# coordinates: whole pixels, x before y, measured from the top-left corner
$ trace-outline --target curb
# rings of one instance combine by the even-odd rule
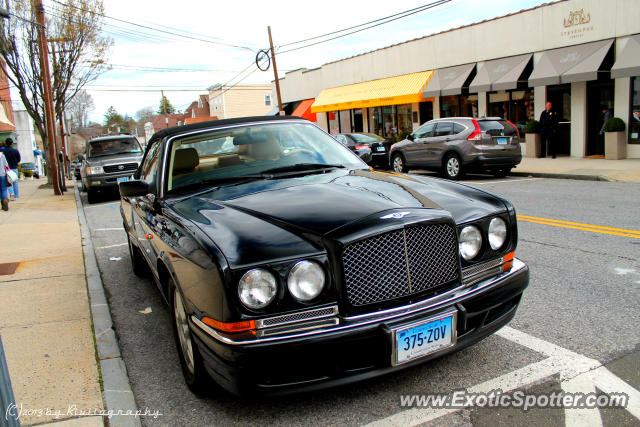
[[[77,210],[81,233],[84,258],[86,280],[90,299],[90,307],[94,328],[94,336],[103,382],[103,399],[105,403],[107,413],[111,414],[108,420],[110,426],[130,426],[135,427],[142,426],[139,417],[128,415],[137,413],[138,409],[130,384],[128,375],[112,325],[112,320],[97,262],[87,222],[79,192],[74,179],[74,189]]]
[[[602,175],[589,175],[571,174],[555,173],[533,172],[515,172],[513,171],[508,174],[512,176],[527,177],[545,178],[562,179],[568,179],[590,181],[616,182],[616,180]]]

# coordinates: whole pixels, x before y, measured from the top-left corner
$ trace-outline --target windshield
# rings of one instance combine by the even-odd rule
[[[173,191],[183,187],[191,187],[200,183],[204,186],[217,182],[241,181],[250,177],[268,178],[267,174],[290,174],[294,171],[307,173],[328,168],[343,167],[353,169],[368,169],[367,165],[348,149],[331,137],[314,126],[300,123],[272,123],[216,130],[176,139],[172,142],[169,162],[167,191]]]
[[[384,139],[375,134],[367,133],[361,133],[357,134],[349,134],[356,142],[361,143],[372,143],[377,142],[384,141]]]
[[[88,158],[125,153],[141,153],[142,149],[136,139],[129,137],[130,138],[114,139],[107,139],[91,141],[89,142],[88,153]]]

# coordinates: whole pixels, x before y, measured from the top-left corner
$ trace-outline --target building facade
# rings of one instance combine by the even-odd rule
[[[236,85],[231,87],[223,85],[215,85],[209,88],[209,96],[210,116],[214,116],[220,119],[265,115],[273,108],[275,99],[272,95],[272,90],[271,85]]]
[[[6,73],[6,66],[4,61],[0,58],[0,142],[4,141],[6,138],[13,137],[16,129],[15,126],[13,108],[10,95],[9,82]]]
[[[316,114],[318,125],[330,132],[371,131],[387,137],[399,137],[433,118],[456,116],[502,116],[513,122],[522,130],[529,120],[539,118],[548,100],[560,117],[556,141],[558,153],[578,157],[599,156],[604,154],[604,138],[601,134],[605,109],[626,123],[627,158],[640,158],[640,19],[640,2],[636,0],[561,0],[493,19],[398,44],[323,65],[315,69],[299,69],[287,73],[280,83],[284,104],[295,105],[311,101],[309,111]]]

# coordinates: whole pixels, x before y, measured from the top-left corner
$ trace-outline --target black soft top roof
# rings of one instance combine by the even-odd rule
[[[293,120],[305,120],[300,117],[292,116],[255,116],[251,117],[245,117],[228,119],[214,120],[204,122],[200,122],[187,125],[170,127],[161,130],[153,134],[148,143],[148,147],[154,142],[163,138],[195,130],[205,129],[209,128],[213,129],[218,127],[235,124],[250,123],[266,121]]]

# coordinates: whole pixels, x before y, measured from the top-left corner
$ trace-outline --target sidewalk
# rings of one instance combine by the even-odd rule
[[[633,182],[640,182],[640,159],[611,160],[569,157],[545,158],[533,158],[523,157],[522,162],[512,171],[512,175],[554,178],[563,178],[593,180]]]
[[[69,413],[69,409],[99,411],[104,409],[90,314],[80,229],[72,183],[64,198],[53,195],[53,190],[38,188],[46,179],[20,181],[20,200],[11,203],[9,212],[0,211],[0,334],[3,342],[21,424],[30,425],[57,421],[55,426],[104,426],[102,416],[82,417]]]

